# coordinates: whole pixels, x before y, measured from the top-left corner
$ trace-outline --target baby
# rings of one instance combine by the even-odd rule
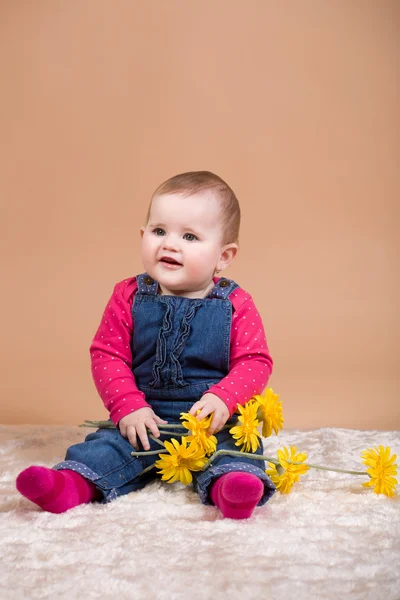
[[[120,496],[142,488],[157,476],[156,469],[150,467],[160,457],[156,454],[132,456],[132,451],[160,450],[160,445],[148,435],[165,440],[180,434],[175,431],[169,437],[159,431],[164,423],[178,423],[182,412],[190,413],[200,420],[212,414],[208,435],[216,434],[219,449],[238,450],[226,424],[234,423],[237,406],[245,404],[253,395],[262,393],[273,370],[261,318],[250,295],[231,280],[215,276],[228,267],[237,254],[240,219],[240,208],[234,192],[221,178],[211,172],[201,171],[177,175],[160,185],[151,199],[145,226],[141,228],[143,265],[146,272],[116,284],[90,349],[94,382],[116,428],[101,429],[88,435],[84,441],[67,449],[65,460],[52,468],[31,466],[19,474],[16,485],[20,493],[47,511],[60,513],[80,504],[93,501],[108,502]],[[276,490],[263,469],[263,461],[246,457],[220,456],[206,470],[194,473],[194,487],[203,503],[216,505],[225,517],[240,519],[250,517],[255,507],[263,505]],[[256,452],[262,454],[262,446]]]

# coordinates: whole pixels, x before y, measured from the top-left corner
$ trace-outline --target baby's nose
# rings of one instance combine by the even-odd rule
[[[178,240],[174,237],[170,236],[166,236],[163,241],[163,248],[166,250],[174,251],[178,251],[179,249],[179,240]]]

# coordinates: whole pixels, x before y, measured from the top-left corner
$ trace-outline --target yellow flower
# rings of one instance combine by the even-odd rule
[[[164,444],[169,454],[160,454],[160,458],[154,465],[159,469],[158,473],[162,474],[161,480],[171,483],[180,480],[185,486],[192,482],[192,476],[191,471],[200,471],[207,461],[204,451],[198,447],[196,443],[188,443],[186,437],[183,436],[180,444],[176,439],[172,438],[171,442],[165,441]]]
[[[256,395],[252,398],[257,402],[259,408],[257,416],[262,423],[262,437],[270,437],[273,429],[276,435],[282,429],[284,421],[282,411],[282,403],[279,399],[279,395],[274,393],[271,388],[267,388],[263,395]]]
[[[378,494],[383,494],[387,496],[393,496],[398,482],[395,476],[397,473],[397,466],[394,462],[397,457],[395,453],[390,457],[391,447],[384,448],[381,444],[378,448],[370,448],[362,452],[363,463],[370,467],[366,472],[371,477],[370,481],[362,484],[365,487],[373,487],[373,491]]]
[[[310,468],[305,464],[290,464],[293,462],[303,463],[307,458],[307,454],[303,452],[297,452],[297,448],[294,446],[290,446],[290,450],[286,447],[277,451],[278,460],[280,464],[277,467],[274,463],[268,462],[270,469],[266,470],[267,475],[269,475],[279,492],[283,494],[288,494],[291,490],[295,482],[299,480],[300,476],[307,472]]]
[[[181,413],[181,419],[187,419],[181,424],[192,433],[186,436],[187,441],[192,442],[196,442],[199,447],[203,449],[206,454],[209,455],[215,452],[217,443],[217,438],[214,436],[207,436],[207,430],[210,425],[212,415],[199,421],[196,417],[187,413]]]
[[[260,444],[259,438],[261,438],[260,434],[257,428],[259,424],[257,417],[258,404],[252,401],[248,401],[244,406],[239,405],[238,408],[240,415],[238,419],[241,424],[235,426],[229,430],[235,440],[237,440],[234,445],[238,446],[242,445],[241,452],[255,452]]]

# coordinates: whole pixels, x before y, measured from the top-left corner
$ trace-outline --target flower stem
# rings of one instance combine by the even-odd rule
[[[163,422],[162,427],[164,429],[174,429],[178,428],[185,429],[181,423],[175,423],[177,424],[171,423],[164,424]]]
[[[268,456],[237,451],[221,450],[217,450],[208,460],[202,470],[208,468],[218,456],[228,455],[265,461],[272,463],[276,465],[280,465],[279,461],[275,458],[268,457]],[[305,465],[311,468],[353,475],[369,476],[367,472],[363,471],[357,471],[328,467],[301,462],[293,462],[288,460],[287,463],[295,465]],[[116,429],[116,426],[110,421],[104,421],[85,420],[79,427],[94,427],[108,429]],[[167,451],[161,441],[151,435],[149,437],[160,445],[164,447],[164,450],[132,452],[131,456],[152,455],[159,454]],[[170,432],[165,429],[185,429],[181,423],[163,424],[159,432],[167,436]],[[223,429],[231,428],[232,424],[223,426]],[[151,469],[147,468],[144,472]]]
[[[105,420],[84,420],[84,423],[77,425],[80,427],[93,427],[109,429],[117,429],[113,422]],[[162,429],[185,429],[181,423],[170,423],[168,424],[162,424]],[[230,429],[235,424],[233,423],[224,426],[220,431]]]
[[[85,420],[84,423],[80,424],[79,427],[93,427],[109,429],[116,429],[116,427],[113,422],[107,421],[91,421]]]
[[[146,473],[147,472],[148,472],[154,468],[155,468],[155,463],[152,464],[148,467],[141,471],[136,477],[138,477]]]
[[[158,444],[164,448],[165,448],[164,443],[158,439],[154,436],[150,434],[149,433],[149,437]]]
[[[309,468],[313,468],[321,470],[330,471],[341,473],[356,475],[370,476],[364,471],[362,472],[358,471],[346,470],[337,468],[320,466],[321,465],[315,465],[307,463],[286,461],[288,462],[288,463],[296,465],[301,465],[303,464],[309,467]]]
[[[93,427],[102,428],[117,429],[113,422],[102,420],[97,421],[91,420],[84,420],[84,423],[80,424],[79,427]],[[162,427],[164,429],[174,429],[178,428],[181,429],[185,429],[181,423],[173,424],[163,424]]]
[[[277,459],[269,457],[265,455],[260,455],[236,451],[222,450],[218,450],[212,455],[204,466],[202,470],[204,470],[210,466],[215,459],[219,456],[228,455],[249,458],[257,460],[261,460],[272,463],[276,465],[281,465]],[[368,473],[356,471],[340,469],[331,467],[327,467],[300,462],[293,462],[288,460],[287,463],[295,465],[305,465],[309,467],[321,470],[330,471],[354,475],[368,476]]]
[[[155,455],[167,452],[167,450],[165,449],[163,450],[159,449],[161,450],[150,451],[132,452],[130,453],[132,457],[133,456],[140,456],[147,455],[145,456]]]
[[[167,436],[175,435],[171,433],[171,431],[165,431],[164,429],[160,429],[159,427],[159,430],[160,434],[167,435],[169,435]],[[176,435],[180,435],[182,434],[178,433]]]
[[[219,456],[223,456],[228,455],[254,459],[257,460],[268,461],[273,463],[277,465],[280,464],[278,460],[274,458],[270,458],[263,455],[242,452],[238,451],[222,450],[218,450],[209,458],[207,462],[204,466],[202,470],[204,470],[211,465],[214,460]]]

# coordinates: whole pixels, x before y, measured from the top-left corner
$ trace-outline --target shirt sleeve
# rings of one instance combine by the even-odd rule
[[[261,394],[265,388],[272,372],[273,361],[270,355],[262,321],[259,313],[250,294],[239,288],[230,295],[234,312],[232,318],[229,372],[225,377],[216,384],[209,388],[208,392],[215,394],[225,402],[232,416],[237,409],[238,404],[243,405],[254,395]]]
[[[138,389],[132,370],[132,359],[131,342],[133,334],[133,323],[131,310],[137,287],[135,277],[117,284],[103,314],[101,322],[90,348],[92,374],[94,382],[105,407],[109,411],[111,419],[116,426],[123,417],[140,408],[149,406],[145,399],[145,394]]]

